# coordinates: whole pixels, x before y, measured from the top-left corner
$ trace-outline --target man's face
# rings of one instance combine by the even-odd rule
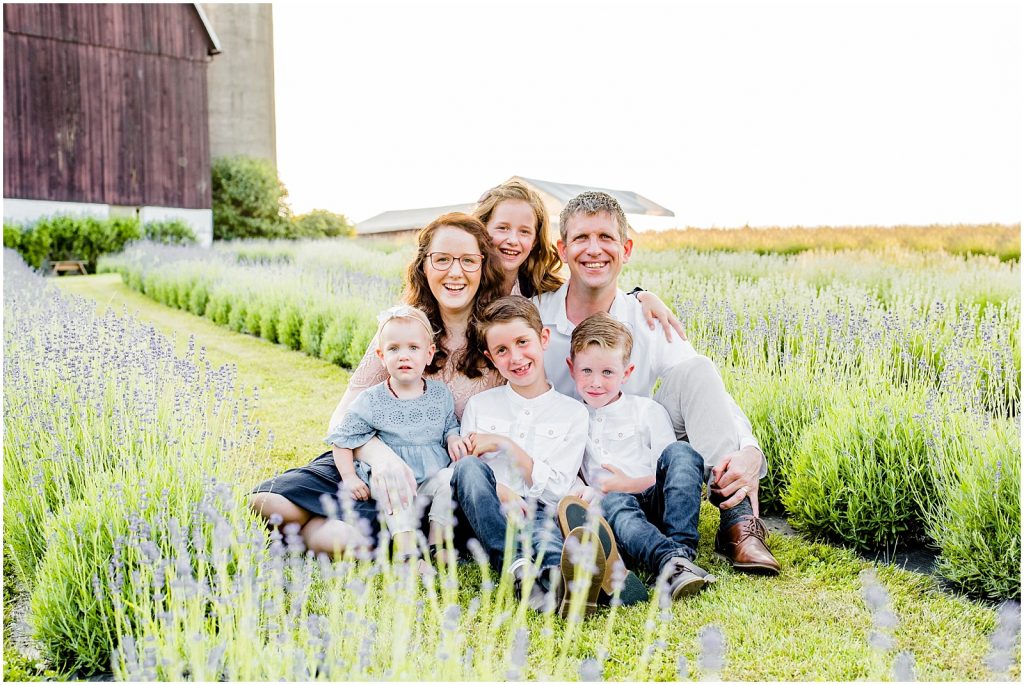
[[[627,239],[623,244],[618,226],[612,214],[603,211],[590,215],[581,213],[571,216],[567,221],[565,241],[558,241],[558,252],[563,261],[568,264],[573,282],[592,290],[597,290],[617,286],[617,278],[624,264],[628,262],[632,249],[632,241]]]

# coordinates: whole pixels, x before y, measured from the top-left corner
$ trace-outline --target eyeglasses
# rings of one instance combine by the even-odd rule
[[[457,258],[450,254],[442,252],[433,252],[426,255],[429,258],[431,266],[435,269],[441,271],[448,271],[451,267],[456,259],[458,260],[463,271],[468,272],[475,272],[481,268],[484,256],[480,254],[466,254]]]

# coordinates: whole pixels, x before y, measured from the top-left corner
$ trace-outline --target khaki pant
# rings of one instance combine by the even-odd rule
[[[704,479],[708,479],[712,468],[726,455],[740,449],[740,430],[737,424],[737,413],[741,416],[749,434],[750,424],[738,409],[725,388],[719,372],[713,362],[705,356],[698,356],[679,363],[666,373],[654,398],[667,409],[677,438],[688,442],[704,458]]]

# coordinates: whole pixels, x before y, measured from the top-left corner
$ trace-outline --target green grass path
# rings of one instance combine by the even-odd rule
[[[685,654],[695,667],[701,627],[711,624],[719,625],[726,639],[724,680],[889,680],[896,653],[907,650],[914,656],[916,677],[921,680],[985,680],[994,677],[985,664],[997,618],[992,607],[941,591],[933,578],[881,564],[877,575],[889,594],[898,625],[891,632],[895,647],[885,654],[871,648],[866,641],[874,629],[872,613],[863,601],[860,572],[873,566],[850,551],[789,536],[774,535],[770,543],[784,570],[778,579],[735,573],[712,552],[718,512],[705,503],[701,518],[701,538],[697,562],[719,577],[719,582],[695,597],[673,604],[671,628],[666,636],[667,654]],[[242,387],[259,387],[261,423],[277,436],[265,472],[304,463],[321,449],[326,424],[347,382],[348,374],[340,368],[250,336],[235,333],[187,313],[165,307],[128,289],[115,273],[95,276],[59,278],[56,283],[68,292],[95,299],[101,307],[127,308],[130,313],[174,337],[182,348],[191,334],[215,364],[236,363]],[[623,649],[605,672],[606,679],[625,679],[640,656],[648,608],[642,605],[621,610],[616,630]],[[587,621],[578,640],[598,642],[604,621]],[[657,680],[676,680],[674,657],[655,668]],[[1020,678],[1020,645],[1009,677]]]
[[[51,279],[66,292],[96,300],[100,310],[112,308],[119,313],[127,308],[128,313],[153,325],[169,337],[173,337],[179,350],[186,349],[189,336],[195,337],[197,347],[205,347],[208,359],[216,366],[233,363],[237,365],[239,387],[251,395],[254,385],[259,391],[259,405],[256,415],[264,431],[273,431],[274,439],[265,473],[302,464],[323,450],[328,421],[348,382],[349,373],[337,366],[252,336],[236,333],[192,314],[165,306],[132,290],[122,282],[119,273]]]

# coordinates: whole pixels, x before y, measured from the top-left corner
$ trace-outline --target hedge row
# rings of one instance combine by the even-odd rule
[[[101,220],[90,217],[56,216],[42,219],[28,226],[4,224],[4,246],[20,253],[27,264],[37,269],[46,261],[54,261],[75,259],[86,261],[89,271],[95,271],[100,255],[119,252],[130,242],[145,239],[160,243],[181,245],[196,243],[196,238],[191,228],[181,221],[149,222],[142,226],[136,218],[129,217]]]
[[[806,379],[769,376],[732,384],[735,397],[749,416],[769,463],[769,472],[760,489],[762,511],[784,513],[797,530],[870,553],[926,545],[938,550],[938,573],[954,586],[972,594],[997,599],[1020,596],[1020,428],[1017,419],[984,419],[964,411],[947,410],[931,401],[923,388],[864,387],[841,381],[808,383]]]
[[[270,288],[255,289],[250,284],[226,277],[226,272],[210,262],[176,262],[173,268],[146,268],[142,264],[112,259],[101,262],[100,271],[118,272],[130,287],[168,306],[188,311],[234,331],[254,335],[340,366],[352,368],[357,365],[371,342],[376,329],[377,306],[353,295],[339,295],[325,299],[310,294],[304,297]]]

